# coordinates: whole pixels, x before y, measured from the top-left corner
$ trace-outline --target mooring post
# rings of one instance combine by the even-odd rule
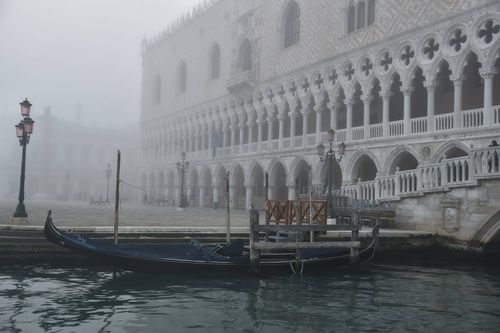
[[[258,232],[259,218],[258,211],[252,208],[250,211],[250,231],[249,235],[250,247],[250,269],[251,273],[259,274],[260,270],[260,255],[259,250],[255,250],[255,244],[259,239],[259,230]]]
[[[356,270],[359,268],[359,248],[351,247],[350,252],[350,263],[351,269]],[[352,218],[352,223],[356,227],[352,229],[351,240],[352,242],[357,241],[355,242],[359,241],[359,230],[358,217],[356,213],[354,211]]]
[[[114,223],[114,244],[118,244],[118,238],[119,218],[119,203],[120,197],[119,199],[120,191],[120,175],[121,157],[121,153],[119,149],[117,152],[117,162],[116,181],[115,202]]]

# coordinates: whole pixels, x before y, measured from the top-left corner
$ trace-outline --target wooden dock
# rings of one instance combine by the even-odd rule
[[[328,224],[320,222],[325,221],[320,214],[316,214],[319,218],[319,224],[310,223],[306,224],[302,224],[301,214],[295,214],[296,208],[290,208],[298,206],[289,201],[290,204],[275,203],[268,201],[266,204],[271,210],[266,211],[266,218],[264,226],[259,223],[259,213],[255,210],[250,210],[250,223],[249,240],[251,271],[257,274],[260,272],[260,256],[262,251],[296,250],[297,265],[300,261],[299,252],[300,249],[316,248],[350,248],[350,264],[351,268],[357,270],[359,263],[359,251],[361,244],[359,237],[359,233],[360,227],[358,215],[361,210],[351,210],[352,219],[350,224]],[[320,242],[315,242],[314,233],[324,233],[328,231],[351,231],[351,236],[349,241],[343,240],[339,240]],[[275,233],[296,234],[296,241],[274,242],[269,240],[269,233]],[[287,219],[280,225],[280,218],[271,225],[272,216],[276,217],[278,211],[289,212],[283,216],[290,217],[294,217],[296,224],[293,224],[294,219]],[[378,237],[378,219],[380,216],[372,212],[368,215],[361,214],[364,216],[372,216],[377,220],[374,230],[374,237]],[[303,235],[308,233],[310,237],[308,241],[303,240]]]

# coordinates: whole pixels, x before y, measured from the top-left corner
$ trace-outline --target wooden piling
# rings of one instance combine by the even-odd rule
[[[260,274],[260,250],[257,249],[256,244],[259,239],[259,235],[258,226],[259,224],[258,211],[251,208],[250,213],[250,231],[249,236],[250,258],[250,272],[256,274]]]
[[[359,255],[359,247],[351,247],[350,250],[350,263],[351,269],[356,270],[359,268],[359,264],[360,260]],[[351,232],[351,242],[358,242],[359,240],[359,229],[353,229]],[[358,224],[358,217],[356,213],[353,213],[352,219],[352,223],[357,226]]]
[[[114,244],[118,244],[118,236],[119,216],[119,205],[120,183],[120,173],[121,157],[121,153],[119,149],[117,152],[117,161],[116,182],[115,202],[114,225]]]

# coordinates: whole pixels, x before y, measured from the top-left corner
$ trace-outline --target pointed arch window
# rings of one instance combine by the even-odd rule
[[[357,10],[357,29],[360,29],[364,27],[365,25],[365,2],[362,1],[358,3]]]
[[[240,62],[240,66],[241,72],[244,72],[252,70],[252,55],[251,44],[249,40],[245,39],[242,44],[240,48],[239,58]]]
[[[368,14],[367,25],[371,25],[374,23],[375,19],[375,0],[369,0],[368,5]]]
[[[216,79],[220,77],[221,61],[221,53],[220,46],[216,43],[215,43],[212,48],[210,54],[210,79]]]
[[[159,104],[161,101],[162,82],[161,79],[160,75],[156,75],[154,80],[153,95],[153,101],[155,104]]]
[[[355,7],[351,5],[348,10],[348,33],[350,33],[354,31],[355,29]]]
[[[298,43],[300,39],[300,9],[298,5],[295,1],[292,1],[287,7],[285,16],[284,21],[284,48],[287,48],[293,45]]]
[[[184,94],[186,92],[187,86],[187,69],[186,62],[182,61],[177,70],[177,89],[178,95]]]
[[[346,23],[347,33],[350,33],[368,26],[372,25],[375,21],[376,4],[376,0],[353,0],[349,2],[346,14],[347,14]]]

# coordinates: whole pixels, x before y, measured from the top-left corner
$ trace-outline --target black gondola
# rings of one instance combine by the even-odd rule
[[[250,265],[249,251],[245,247],[242,240],[237,240],[228,245],[204,246],[195,240],[185,244],[149,245],[116,245],[92,240],[75,233],[62,232],[53,225],[51,214],[49,210],[44,229],[45,237],[50,241],[77,253],[94,258],[122,269],[138,272],[156,272],[173,274],[189,272],[249,271]],[[349,265],[350,260],[350,249],[300,249],[298,260],[295,253],[262,253],[260,262],[262,270],[288,269],[296,267],[297,263],[300,264],[300,269],[307,268],[330,268]],[[374,227],[373,238],[370,244],[359,251],[359,258],[361,262],[368,261],[373,257],[378,241],[378,228]]]

